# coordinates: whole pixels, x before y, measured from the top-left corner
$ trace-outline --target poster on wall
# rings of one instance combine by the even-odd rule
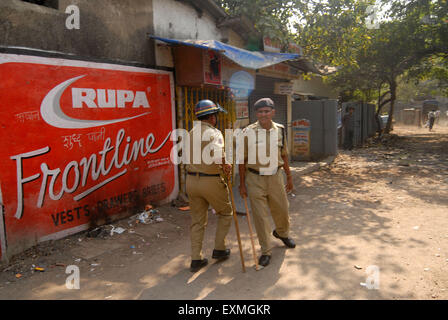
[[[177,168],[170,162],[170,152],[173,145],[170,136],[175,124],[173,78],[170,72],[142,68],[60,59],[8,54],[0,54],[0,122],[2,130],[0,164],[0,196],[4,226],[0,234],[10,248],[16,244],[59,238],[88,228],[93,219],[117,216],[125,212],[134,213],[148,203],[161,203],[170,201],[177,196]],[[2,243],[2,254],[6,246]]]
[[[283,95],[292,95],[293,93],[293,83],[291,82],[276,82],[275,85],[274,90],[274,94]]]
[[[294,159],[299,160],[309,160],[310,156],[310,140],[311,124],[309,120],[305,119],[300,119],[292,122],[293,136],[293,155]]]
[[[249,114],[248,101],[247,99],[237,99],[235,102],[236,115],[237,119],[244,119],[249,118]]]
[[[222,77],[221,73],[222,65],[221,55],[215,51],[210,50],[203,53],[204,65],[204,83],[207,84],[222,85]]]

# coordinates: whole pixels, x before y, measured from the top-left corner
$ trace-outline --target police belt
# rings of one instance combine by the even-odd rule
[[[263,176],[265,176],[268,174],[262,174],[258,171],[254,169],[250,168],[247,168],[249,171],[255,174]],[[276,171],[271,174],[272,175],[276,174],[278,171],[282,166],[279,166]]]
[[[197,172],[187,172],[187,174],[195,176],[210,177],[217,177],[221,175],[219,174],[209,174]]]

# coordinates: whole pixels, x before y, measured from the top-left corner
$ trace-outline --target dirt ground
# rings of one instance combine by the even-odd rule
[[[295,196],[290,196],[291,236],[297,243],[296,249],[287,249],[275,238],[271,264],[258,272],[254,268],[246,217],[238,215],[247,272],[242,272],[235,232],[233,226],[228,239],[232,254],[229,260],[216,264],[211,258],[216,220],[211,212],[204,245],[204,253],[211,263],[195,275],[189,272],[189,213],[170,206],[158,208],[164,221],[138,225],[127,219],[113,225],[127,229],[121,234],[88,237],[86,232],[65,239],[44,243],[13,258],[8,266],[0,266],[0,299],[260,299],[448,299],[448,127],[435,126],[433,133],[423,128],[408,128],[395,126],[393,134],[384,138],[382,145],[372,141],[352,151],[341,151],[332,164],[305,176],[295,176]],[[70,264],[80,268],[80,290],[66,288],[66,268]],[[373,275],[365,273],[372,268],[377,271],[372,282]],[[34,266],[45,268],[43,272],[32,270]]]

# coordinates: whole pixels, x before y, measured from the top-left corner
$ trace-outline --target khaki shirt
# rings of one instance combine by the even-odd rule
[[[278,123],[272,122],[271,129],[267,130],[262,128],[258,121],[244,128],[241,134],[246,134],[249,129],[255,130],[256,142],[254,146],[251,147],[248,137],[250,135],[245,136],[244,151],[244,163],[246,164],[246,168],[250,168],[258,171],[262,168],[268,168],[270,163],[262,164],[259,158],[259,153],[258,148],[266,146],[266,151],[261,151],[262,154],[266,154],[266,158],[270,158],[270,138],[276,131],[277,135],[277,143],[278,149],[276,157],[278,162],[275,168],[283,166],[284,162],[282,157],[288,155],[286,138],[284,126]],[[266,132],[265,137],[261,134],[264,130]],[[249,163],[253,161],[255,158],[255,163]]]
[[[194,126],[189,132],[190,140],[190,161],[185,168],[189,172],[197,173],[216,174],[222,173],[221,165],[225,150],[224,139],[221,131],[210,124],[206,122],[199,121],[195,121]],[[194,147],[195,139],[202,139],[203,136],[207,136],[206,141],[200,141],[200,150],[195,150]],[[205,163],[203,157],[203,152],[210,156],[210,160],[214,162],[210,164]],[[200,163],[194,163],[194,155],[195,154]],[[215,150],[221,150],[221,154],[213,152]]]

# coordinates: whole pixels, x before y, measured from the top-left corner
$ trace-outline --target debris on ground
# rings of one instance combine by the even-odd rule
[[[146,210],[140,213],[130,217],[128,221],[128,224],[135,223],[150,224],[156,222],[162,222],[165,220],[164,219],[160,217],[160,214],[158,210],[153,208],[153,207],[148,205],[145,207],[149,210]]]
[[[113,233],[121,234],[125,231],[127,230],[121,227],[116,227],[112,226],[112,231],[111,229],[110,234],[112,237]]]
[[[87,232],[87,237],[92,238],[104,238],[108,236],[110,232],[108,231],[106,226],[100,226],[102,227],[98,227]]]
[[[60,263],[55,263],[54,267],[55,266],[66,267],[66,264]]]
[[[150,212],[145,212],[147,211],[140,213],[137,218],[140,223],[142,223],[147,224],[149,219],[152,217],[152,213]]]

